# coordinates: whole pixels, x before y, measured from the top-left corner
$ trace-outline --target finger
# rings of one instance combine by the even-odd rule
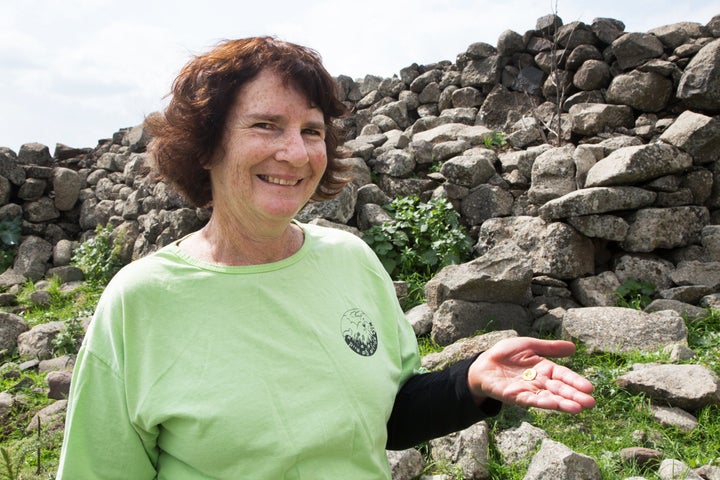
[[[573,355],[576,350],[576,348],[573,342],[561,340],[544,340],[533,338],[528,338],[528,347],[532,349],[536,355],[551,357],[567,357]]]
[[[529,392],[523,392],[517,396],[517,403],[524,406],[544,409],[549,410],[555,410],[567,413],[576,414],[581,412],[586,408],[591,408],[591,407],[567,398],[555,394],[547,390],[539,390],[535,393]]]
[[[579,390],[563,382],[556,380],[548,380],[546,383],[545,388],[553,394],[563,400],[567,400],[584,408],[593,408],[595,405],[595,399],[587,393]]]
[[[588,394],[594,390],[594,387],[592,383],[584,377],[578,374],[572,370],[564,366],[554,365],[550,378],[571,386],[581,392]]]

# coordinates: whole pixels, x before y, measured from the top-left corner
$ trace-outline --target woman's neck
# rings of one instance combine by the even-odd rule
[[[251,227],[242,228],[221,221],[213,214],[207,225],[196,234],[181,243],[179,247],[194,257],[207,262],[223,265],[232,266],[256,265],[275,262],[287,258],[295,253],[302,247],[304,236],[301,228],[293,223],[285,224],[283,228],[273,228],[255,229]]]

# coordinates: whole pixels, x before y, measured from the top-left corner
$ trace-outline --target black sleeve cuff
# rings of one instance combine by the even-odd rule
[[[469,367],[477,356],[473,356],[441,371],[414,375],[401,388],[396,397],[392,413],[387,425],[388,437],[386,448],[390,450],[401,450],[413,447],[425,441],[463,429],[485,418],[498,414],[503,403],[489,397],[479,406],[474,403],[467,381]]]

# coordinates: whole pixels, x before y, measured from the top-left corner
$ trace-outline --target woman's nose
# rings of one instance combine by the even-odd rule
[[[278,150],[275,155],[278,160],[288,162],[295,165],[301,165],[308,162],[308,151],[302,133],[299,131],[285,131],[281,137],[281,141]]]

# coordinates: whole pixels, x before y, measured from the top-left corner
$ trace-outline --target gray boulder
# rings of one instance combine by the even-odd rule
[[[673,145],[692,156],[695,164],[704,164],[720,159],[720,119],[687,110],[682,113],[664,133],[660,136],[660,140]]]
[[[548,434],[544,431],[526,422],[522,422],[520,426],[507,429],[496,433],[495,438],[496,446],[502,457],[505,463],[512,464],[523,460],[531,455],[536,451],[543,440],[549,438]]]
[[[462,199],[460,207],[460,213],[469,225],[479,225],[491,218],[510,216],[513,210],[514,198],[512,194],[506,189],[493,185],[488,185],[484,184],[478,186],[472,190]]]
[[[527,309],[519,305],[506,303],[472,302],[452,299],[445,301],[434,313],[431,337],[438,345],[448,345],[463,338],[475,335],[479,331],[515,330],[519,335],[528,335],[531,331],[532,317]]]
[[[699,409],[709,405],[720,405],[720,380],[711,370],[701,365],[689,364],[673,365],[649,364],[645,365],[636,365],[633,370],[619,377],[615,382],[621,387],[635,394],[642,393],[655,402],[691,411]]]
[[[464,479],[483,480],[489,478],[488,464],[489,460],[489,427],[485,421],[475,424],[461,431],[430,441],[431,453],[434,460],[448,462],[460,468]]]
[[[597,103],[579,103],[571,106],[569,112],[572,124],[572,132],[582,135],[595,135],[602,132],[609,131],[613,131],[620,127],[632,127],[634,123],[633,109],[625,105],[612,105]]]
[[[624,34],[612,42],[611,48],[614,55],[620,68],[626,70],[634,68],[653,58],[659,58],[664,52],[664,48],[662,42],[655,36],[648,33],[643,33],[634,32]]]
[[[30,328],[26,322],[20,317],[14,314],[5,312],[0,312],[0,352],[12,352],[17,345],[17,341],[18,337],[21,333],[26,332]]]
[[[577,453],[562,444],[549,439],[544,439],[539,450],[533,457],[524,480],[544,480],[548,479],[559,480],[602,480],[600,470],[595,460],[588,456]]]
[[[545,275],[559,279],[571,279],[594,273],[594,248],[590,239],[581,235],[569,225],[559,222],[548,223],[538,217],[516,216],[517,217],[494,218],[487,220],[481,226],[475,250],[481,255],[496,245],[510,241],[514,242],[523,252],[524,257],[529,259],[534,275]]]
[[[691,167],[693,163],[692,157],[673,146],[660,143],[620,148],[598,162],[588,171],[585,187],[592,187],[635,184],[650,181],[662,176],[680,173]]]
[[[483,149],[479,149],[468,155],[463,155],[457,156],[443,163],[440,172],[447,180],[448,182],[470,188],[472,188],[484,183],[495,174],[494,162],[497,160],[497,156],[491,150]]]
[[[408,449],[401,451],[387,451],[388,460],[390,465],[391,474],[393,480],[412,480],[416,478],[421,474],[425,467],[425,461],[421,453],[415,449]]]
[[[687,346],[687,329],[681,316],[674,312],[665,311],[649,314],[628,308],[614,307],[587,307],[587,308],[568,309],[563,320],[562,337],[583,343],[591,352],[595,351],[617,353],[628,353],[637,351],[654,352],[673,345]]]
[[[704,285],[709,287],[713,290],[720,288],[720,262],[713,261],[709,262],[692,260],[690,261],[682,261],[678,263],[677,267],[669,276],[675,284],[679,286],[698,285]]]
[[[42,323],[23,333],[18,336],[18,352],[22,357],[35,358],[42,360],[48,359],[52,357],[53,349],[53,341],[65,328],[64,322],[58,321],[50,321],[52,322]]]
[[[18,274],[35,281],[44,277],[48,267],[48,262],[51,257],[53,249],[51,244],[42,238],[35,236],[28,236],[22,242],[18,248],[17,256],[14,265],[14,271]]]
[[[654,72],[646,72],[637,70],[614,77],[606,93],[606,98],[609,103],[619,104],[630,107],[641,112],[658,112],[666,108],[673,93],[673,83],[671,79]]]
[[[692,206],[684,207],[662,208],[650,208],[639,210],[630,215],[627,220],[630,226],[627,236],[621,244],[623,249],[629,252],[649,252],[661,248],[665,249],[681,247],[693,244],[700,243],[701,230],[710,222],[710,216],[706,207]]]
[[[693,58],[687,66],[684,71],[677,89],[677,97],[683,100],[690,107],[698,110],[712,112],[720,111],[720,39],[716,39],[702,48]]]
[[[539,208],[539,214],[544,218],[550,220],[599,214],[616,211],[632,210],[652,205],[658,195],[651,191],[637,187],[623,186],[616,187],[595,187],[576,190],[546,203]]]
[[[523,252],[515,245],[509,243],[494,247],[483,255],[467,263],[446,266],[427,283],[425,289],[428,305],[433,309],[437,309],[444,302],[451,299],[463,300],[474,302],[514,303],[520,305],[526,305],[532,297],[530,289],[532,274],[529,263],[523,256]]]
[[[576,189],[575,176],[575,162],[573,156],[575,146],[572,144],[547,150],[536,158],[532,166],[531,177],[531,186],[528,192],[528,197],[531,202],[537,204],[543,204],[550,200],[561,197]]]
[[[597,238],[615,241],[622,241],[626,238],[629,228],[629,224],[620,217],[612,215],[586,215],[578,217],[570,217],[567,222],[584,235],[591,238]]]

